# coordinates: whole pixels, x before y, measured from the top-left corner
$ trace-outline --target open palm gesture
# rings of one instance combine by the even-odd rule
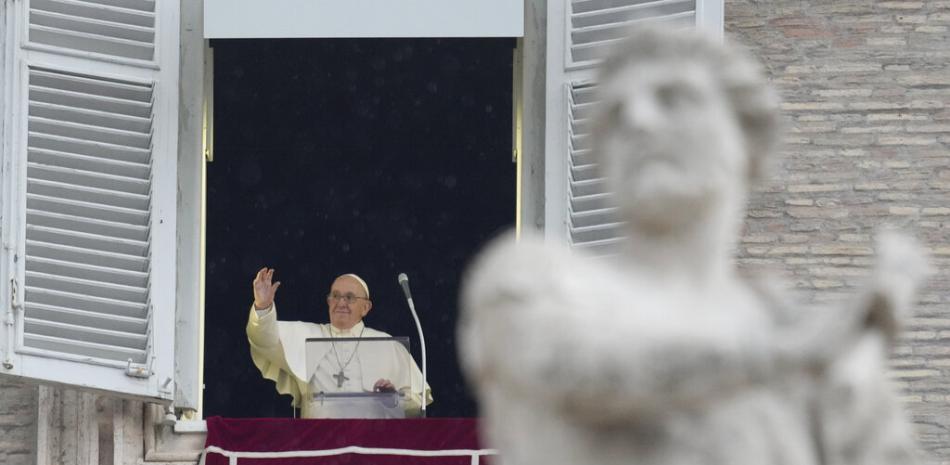
[[[280,281],[272,283],[273,275],[275,270],[264,267],[257,274],[253,282],[254,302],[255,309],[261,310],[269,308],[273,303],[277,288],[281,285]]]

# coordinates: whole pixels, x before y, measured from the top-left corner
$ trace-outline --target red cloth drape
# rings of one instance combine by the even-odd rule
[[[212,417],[207,419],[208,434],[205,446],[216,446],[229,451],[258,452],[326,450],[354,446],[379,448],[430,450],[480,449],[477,432],[477,420],[470,418],[444,418],[389,420],[319,419],[275,419],[271,418],[235,419]],[[239,459],[238,465],[344,465],[372,464],[377,465],[468,465],[471,457],[418,457],[346,454],[330,457],[304,458]],[[207,465],[228,465],[227,457],[214,453],[208,453],[206,461]],[[488,460],[482,457],[481,464],[487,464]]]

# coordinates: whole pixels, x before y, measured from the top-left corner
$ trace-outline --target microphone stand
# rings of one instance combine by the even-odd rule
[[[405,274],[399,274],[399,282],[403,289],[406,295],[408,305],[414,319],[420,340],[422,357],[422,367],[423,381],[421,389],[421,417],[425,419],[426,415],[427,398],[426,396],[427,376],[427,363],[425,339],[419,318],[415,309],[413,300],[409,291],[408,278]]]

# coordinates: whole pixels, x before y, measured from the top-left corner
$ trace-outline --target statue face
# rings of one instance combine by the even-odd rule
[[[621,69],[602,84],[602,101],[605,106],[599,121],[598,145],[603,171],[626,217],[635,226],[665,230],[679,226],[710,210],[710,203],[745,190],[746,155],[740,128],[729,103],[706,67],[694,60],[636,62]]]

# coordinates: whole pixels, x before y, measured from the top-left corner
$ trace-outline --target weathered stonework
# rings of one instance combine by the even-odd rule
[[[896,226],[915,232],[931,253],[936,273],[924,288],[914,317],[892,359],[892,379],[902,390],[923,447],[935,463],[950,463],[950,231],[950,54],[950,1],[896,1],[848,0],[829,2],[726,0],[726,31],[757,54],[783,96],[787,135],[777,175],[752,198],[740,252],[742,265],[783,268],[808,300],[829,295],[839,288],[842,297],[867,274],[874,230],[883,226]]]
[[[0,463],[7,465],[26,465],[35,463],[35,444],[37,409],[37,391],[35,386],[16,383],[8,379],[0,379]]]

